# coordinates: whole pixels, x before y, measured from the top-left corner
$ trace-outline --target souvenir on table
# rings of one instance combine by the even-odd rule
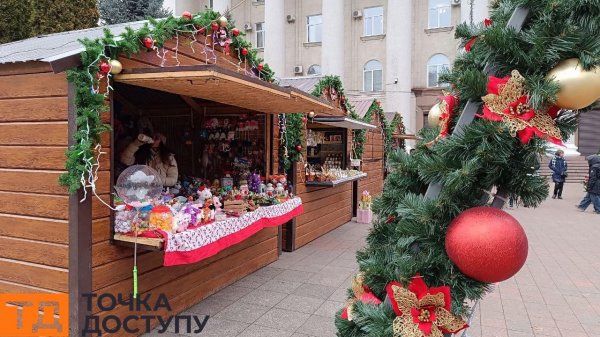
[[[268,194],[266,195],[273,196],[275,188],[274,188],[272,183],[268,183],[266,187],[266,191],[264,191]]]
[[[170,208],[165,205],[159,205],[161,206],[156,206],[152,208],[149,219],[149,225],[151,229],[158,229],[166,231],[173,231],[173,226],[174,218]]]
[[[234,185],[233,179],[228,171],[227,173],[226,171],[225,177],[221,178],[221,185],[225,192],[230,191],[233,187],[233,183]]]
[[[240,182],[240,191],[242,198],[244,198],[248,197],[249,193],[250,192],[249,187],[246,181],[245,180]]]
[[[114,229],[116,233],[127,233],[132,231],[132,223],[135,217],[137,212],[130,207],[130,209],[124,209],[115,213],[115,224]]]
[[[177,232],[177,233],[185,231],[191,224],[192,220],[191,218],[191,214],[183,211],[181,211],[174,215],[173,232]]]
[[[372,203],[372,197],[368,191],[363,191],[361,198],[359,202],[357,213],[357,222],[360,223],[370,224],[372,221],[372,209],[371,211]]]

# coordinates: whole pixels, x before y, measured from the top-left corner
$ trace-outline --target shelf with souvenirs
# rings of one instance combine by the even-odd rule
[[[302,213],[302,201],[291,194],[286,175],[266,176],[267,166],[270,154],[266,146],[266,115],[254,113],[191,113],[180,125],[186,125],[182,136],[174,122],[165,122],[156,115],[150,115],[143,122],[146,133],[160,134],[164,139],[172,139],[169,149],[177,160],[179,179],[171,186],[163,186],[159,172],[146,165],[137,165],[137,171],[131,173],[132,166],[123,169],[115,186],[117,194],[113,199],[114,210],[114,241],[131,243],[165,251],[164,266],[197,262],[249,237],[266,227],[279,226]],[[159,182],[159,193],[147,194],[150,188],[139,183],[157,178]],[[130,195],[136,195],[137,199],[132,204]],[[137,121],[138,126],[132,134],[142,129]],[[126,173],[132,176],[123,178]]]
[[[305,172],[306,179],[304,183],[308,186],[335,186],[343,183],[360,179],[366,177],[366,173],[353,169],[347,169],[347,151],[346,144],[347,130],[343,129],[308,129],[307,138],[307,164]]]

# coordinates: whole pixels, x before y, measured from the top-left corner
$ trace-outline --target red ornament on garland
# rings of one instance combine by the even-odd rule
[[[240,33],[240,30],[237,28],[233,28],[232,31],[232,35],[237,37]]]
[[[103,61],[99,63],[99,69],[101,73],[106,74],[110,71],[111,67],[109,63]]]
[[[211,25],[212,31],[217,31],[219,28],[219,24],[215,22],[212,22]]]
[[[261,63],[260,62],[257,66],[257,68],[259,71],[263,71],[264,67],[265,66]]]
[[[193,20],[192,19],[192,14],[188,11],[184,11],[181,16],[189,21]]]
[[[297,151],[300,152],[302,151],[302,146],[301,145],[297,145],[296,148]]]
[[[200,29],[198,30],[200,34],[205,34],[206,32],[206,28],[204,27],[200,27],[202,28],[198,28]]]
[[[307,117],[303,117],[302,120],[303,124],[306,124],[307,122]]]
[[[241,53],[243,56],[247,56],[248,54],[248,50],[247,48],[243,48],[241,49]]]
[[[446,234],[445,245],[448,256],[461,272],[471,278],[481,282],[492,283],[503,281],[515,275],[522,267],[526,260],[528,252],[528,242],[526,234],[517,220],[509,214],[501,210],[490,207],[476,207],[467,210],[458,215],[451,223]]]
[[[150,37],[147,37],[143,38],[143,43],[146,48],[151,49],[154,45],[154,40]]]
[[[489,18],[485,18],[487,19],[484,19],[484,23],[485,27],[489,27],[490,26],[493,24],[493,20]]]

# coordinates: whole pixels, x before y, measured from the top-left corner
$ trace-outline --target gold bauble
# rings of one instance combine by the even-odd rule
[[[228,23],[228,19],[224,16],[221,16],[218,20],[219,25],[222,27],[227,27]]]
[[[556,80],[560,85],[560,89],[557,95],[557,101],[555,105],[563,109],[582,109],[592,104],[600,98],[600,69],[597,67],[585,72],[577,58],[573,58],[561,61],[558,65],[549,72],[546,78],[549,80]]]
[[[440,123],[440,118],[442,114],[443,113],[439,103],[436,103],[430,110],[428,116],[428,123],[429,127],[438,127]]]
[[[123,68],[121,63],[117,60],[113,59],[109,61],[111,68],[110,73],[114,75],[121,73]]]
[[[315,113],[314,111],[310,111],[308,114],[308,116],[311,120],[312,119],[315,117]]]

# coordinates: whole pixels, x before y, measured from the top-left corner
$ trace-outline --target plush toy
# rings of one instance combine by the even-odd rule
[[[284,196],[285,194],[285,190],[282,184],[283,183],[277,183],[276,187],[274,191],[275,195],[278,196]]]
[[[208,200],[212,199],[213,196],[211,191],[208,187],[207,189],[206,186],[202,185],[199,190],[198,192],[199,198],[200,201],[204,203]]]
[[[192,222],[192,218],[191,214],[184,211],[180,211],[175,215],[174,220],[173,232],[179,233],[184,231],[189,227]]]
[[[214,207],[215,213],[217,213],[221,211],[222,204],[218,196],[213,196],[212,202]]]

